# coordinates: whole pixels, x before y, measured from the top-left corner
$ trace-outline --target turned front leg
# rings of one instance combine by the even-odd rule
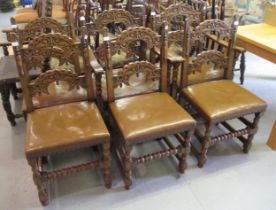
[[[131,178],[132,174],[131,168],[132,170],[131,156],[130,156],[132,148],[131,146],[126,146],[124,147],[125,153],[123,159],[123,172],[124,176],[125,186],[126,189],[130,189],[131,184],[132,186],[132,182]]]
[[[112,185],[111,171],[111,167],[110,152],[110,143],[106,143],[102,145],[102,149],[103,159],[102,166],[104,177],[105,187],[109,189]]]
[[[37,188],[38,192],[39,199],[42,205],[47,205],[49,201],[48,194],[45,185],[47,180],[43,178],[40,171],[39,172],[38,160],[36,159],[28,159],[28,162],[32,169],[33,176],[33,180]]]
[[[208,123],[207,125],[206,123],[206,127],[205,134],[202,140],[201,141],[201,149],[198,162],[198,167],[202,168],[201,167],[206,163],[207,159],[207,153],[209,145],[209,142],[211,137],[212,125]]]

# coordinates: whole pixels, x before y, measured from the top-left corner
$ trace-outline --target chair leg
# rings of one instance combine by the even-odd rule
[[[185,172],[185,170],[187,167],[187,155],[189,154],[190,150],[190,143],[191,137],[193,133],[193,131],[189,131],[186,136],[185,139],[184,147],[182,147],[182,152],[180,156],[179,166],[178,170],[181,174]]]
[[[10,102],[9,98],[10,99],[11,86],[10,85],[8,82],[2,82],[0,85],[0,90],[2,101],[3,107],[6,113],[8,119],[11,125],[14,126],[16,125],[15,116],[15,115],[12,111]]]
[[[212,125],[213,124],[207,124],[206,127],[205,134],[202,140],[201,141],[201,150],[198,162],[198,167],[202,168],[205,163],[206,163],[207,159],[207,152],[209,144],[209,141],[211,137]]]
[[[49,201],[48,195],[47,191],[45,187],[45,183],[43,183],[43,181],[40,175],[40,173],[38,168],[37,161],[34,159],[30,160],[28,160],[30,166],[31,166],[33,174],[33,179],[38,191],[38,193],[39,199],[42,205],[47,205]]]
[[[18,94],[17,96],[18,92],[19,92],[17,86],[16,88],[16,83],[15,82],[10,84],[11,86],[11,93],[14,99],[14,100],[18,100]]]
[[[252,131],[248,136],[247,141],[244,142],[243,147],[243,151],[244,153],[248,153],[252,145],[252,141],[254,136],[257,131],[258,125],[261,115],[261,113],[255,113],[255,115],[252,125],[251,129]]]
[[[131,159],[130,155],[132,148],[131,146],[126,146],[124,147],[125,153],[123,159],[123,173],[124,177],[125,187],[127,190],[131,188],[130,187],[132,184],[132,180],[131,178],[132,174],[131,167],[132,169],[131,163]]]
[[[111,188],[112,184],[111,171],[110,152],[110,144],[108,143],[102,145],[103,161],[103,165],[102,165],[104,177],[105,186],[107,189]]]
[[[243,84],[244,82],[244,77],[246,65],[245,64],[245,52],[243,52],[241,53],[240,68],[240,83]]]

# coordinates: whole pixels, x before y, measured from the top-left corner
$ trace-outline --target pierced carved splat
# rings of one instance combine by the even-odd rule
[[[86,86],[83,78],[78,76],[77,74],[67,69],[56,69],[54,70],[48,70],[47,72],[43,73],[36,78],[30,86],[31,95],[33,96],[38,95],[45,94],[49,95],[50,94],[48,90],[49,85],[53,83],[54,82],[58,84],[59,84],[60,81],[64,81],[67,82],[68,86],[68,91],[69,91],[75,88],[84,87]]]
[[[135,49],[136,45],[144,44],[143,49],[143,50],[147,50],[151,49],[155,46],[159,46],[160,44],[159,36],[153,31],[151,29],[143,27],[134,27],[127,30],[123,31],[120,35],[116,40],[122,50],[126,52],[129,55],[133,55],[137,53]]]
[[[211,51],[205,51],[201,53],[194,59],[192,64],[189,64],[188,68],[190,73],[197,71],[201,71],[200,70],[203,64],[210,64],[210,63],[214,64],[214,68],[219,69],[226,69],[227,67],[227,58],[225,58],[224,54],[218,51],[214,50],[209,50]]]
[[[100,62],[104,64],[105,63],[106,55],[105,45],[103,44],[102,44],[96,49],[95,54],[98,60],[99,58]],[[112,56],[119,52],[120,48],[119,44],[115,41],[111,41],[110,44],[110,52],[111,56]]]
[[[99,15],[95,21],[95,25],[96,29],[99,29],[105,27],[107,24],[112,23],[121,23],[127,28],[133,25],[134,25],[135,21],[133,16],[127,11],[120,9],[114,9],[112,10],[107,10],[100,14]]]
[[[180,31],[181,30],[177,31],[172,31],[168,33],[168,44],[169,46],[174,43],[179,43],[179,42],[183,43],[184,39],[184,31]]]
[[[229,26],[224,22],[221,20],[215,19],[211,19],[213,20],[207,20],[199,24],[194,31],[194,32],[191,33],[191,41],[193,42],[197,41],[204,42],[204,40],[206,36],[206,34],[209,34],[214,33],[219,34],[220,39],[225,39],[223,38],[230,39],[231,37],[231,30]]]
[[[139,76],[139,74],[141,74],[145,75],[145,81],[154,81],[160,79],[160,69],[157,69],[154,65],[149,62],[145,61],[137,61],[124,66],[122,70],[118,72],[118,76],[116,78],[116,85],[121,86],[122,84],[129,85],[127,86],[131,85],[130,82],[130,77],[134,75],[136,75],[137,79]]]
[[[60,23],[56,20],[48,17],[41,17],[27,24],[24,29],[20,30],[18,30],[18,34],[22,42],[30,40],[34,38],[42,33],[45,33],[46,29],[49,29],[54,32],[63,34],[70,35],[70,30],[69,26],[65,26]]]
[[[58,59],[60,66],[67,62],[73,63],[73,56],[76,56],[80,54],[79,46],[75,43],[73,39],[65,35],[59,34],[45,34],[33,39],[30,43],[27,49],[22,49],[22,59],[23,57],[25,67],[29,70],[33,68],[42,68],[45,58],[49,58],[53,57]]]
[[[159,28],[162,24],[163,21],[165,21],[170,25],[171,25],[175,17],[179,16],[183,16],[189,18],[189,21],[192,23],[200,23],[201,19],[201,12],[194,9],[191,5],[184,3],[179,3],[177,4],[172,4],[161,13],[160,18],[157,18],[156,21],[157,28]]]

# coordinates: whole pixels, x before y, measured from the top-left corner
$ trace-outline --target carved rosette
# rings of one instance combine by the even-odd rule
[[[137,61],[124,66],[122,70],[118,72],[118,74],[116,77],[116,85],[120,86],[123,84],[130,86],[130,82],[129,81],[131,76],[136,75],[137,79],[141,73],[145,75],[145,80],[148,81],[154,81],[160,79],[160,69],[157,69],[152,63],[145,61]]]
[[[33,82],[30,86],[31,95],[33,96],[38,95],[45,94],[49,95],[50,94],[48,90],[49,85],[53,83],[54,82],[59,83],[59,81],[64,81],[68,83],[68,91],[73,90],[71,89],[82,87],[86,87],[85,82],[83,77],[80,77],[75,73],[67,69],[57,69],[53,70],[49,70],[46,72],[39,75]]]
[[[202,65],[206,64],[210,64],[210,63],[214,64],[214,68],[219,69],[226,69],[227,67],[227,60],[228,60],[224,55],[224,54],[218,51],[214,50],[208,50],[210,51],[205,51],[196,56],[196,58],[192,60],[192,63],[188,65],[188,67],[189,73],[193,73],[196,71],[200,71]]]

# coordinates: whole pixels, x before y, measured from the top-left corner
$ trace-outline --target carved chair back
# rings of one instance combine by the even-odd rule
[[[185,18],[189,18],[191,25],[197,25],[201,22],[203,21],[203,15],[202,11],[198,11],[196,10],[190,5],[186,3],[176,3],[178,4],[173,4],[171,5],[167,8],[159,15],[153,14],[152,20],[153,30],[158,31],[159,31],[163,21],[166,21],[169,25],[170,30],[174,30],[174,22],[184,20]]]
[[[155,47],[160,47],[160,36],[149,28],[143,27],[132,27],[122,32],[117,38],[113,39],[109,42],[110,48],[110,53],[111,57],[117,55],[124,55],[125,62],[119,64],[122,65],[115,65],[115,67],[120,67],[125,63],[129,62],[129,58],[133,58],[130,60],[150,60],[149,55],[151,51]],[[96,49],[95,54],[101,65],[106,66],[106,54],[105,45],[103,44]]]
[[[148,20],[148,16],[150,12],[150,7],[147,1],[143,0],[128,0],[126,6],[125,10],[130,12],[135,18],[135,22],[139,25],[142,26],[146,26]]]
[[[100,37],[99,39],[100,34],[104,36],[107,36],[108,32],[112,33],[114,37],[119,34],[124,30],[135,25],[135,20],[134,18],[129,12],[122,9],[110,9],[112,10],[107,10],[99,14],[96,19],[92,22],[87,24],[87,29],[88,33],[90,36],[94,36],[95,44],[95,48],[99,47]]]
[[[206,20],[197,26],[195,30],[191,32],[187,31],[186,40],[184,44],[185,53],[185,64],[183,70],[182,76],[181,87],[185,87],[189,84],[188,77],[189,74],[193,73],[195,74],[204,71],[222,70],[222,73],[214,74],[211,79],[233,79],[233,72],[234,48],[236,36],[237,27],[238,23],[234,20],[231,28],[227,24],[220,20],[214,19],[211,20]],[[218,39],[228,38],[229,42],[228,47],[224,52],[220,49],[208,49],[204,51],[204,46],[206,43],[206,35],[213,33],[217,34]],[[193,47],[199,47],[196,51],[191,53]],[[201,82],[204,81],[209,80],[208,78],[202,78]],[[185,25],[188,27],[188,24]]]
[[[164,30],[162,34],[161,43],[162,49],[161,47],[160,66],[157,65],[144,60],[137,61],[126,64],[120,69],[113,69],[111,61],[111,57],[114,53],[113,50],[113,46],[109,39],[105,39],[104,48],[105,46],[105,64],[107,87],[108,102],[112,102],[115,98],[114,89],[117,87],[136,85],[141,85],[145,82],[149,82],[160,81],[158,90],[165,92],[167,91],[167,63],[166,59],[167,53],[167,30],[164,26]],[[146,43],[142,46],[146,49],[152,49],[157,46],[160,46],[160,37],[154,32],[148,28],[140,27],[134,27],[123,32],[120,37],[118,37],[119,48],[124,50],[130,54],[136,53],[136,51],[132,49],[133,43],[135,44],[139,41]],[[140,92],[135,94],[141,94],[150,91],[148,90],[143,90]],[[155,90],[150,90],[151,92]]]
[[[235,36],[237,28],[238,22],[235,17],[232,26],[228,26],[224,21],[218,19],[214,19],[206,20],[198,25],[195,29],[195,30],[190,33],[190,47],[192,47],[196,48],[195,53],[199,53],[203,50],[209,49],[209,50],[213,49],[223,51],[226,51],[222,49],[219,49],[219,45],[215,46],[213,42],[208,42],[208,37],[213,36],[215,36],[217,42],[224,40],[226,40],[230,42],[229,47],[232,43],[230,41],[235,39]]]
[[[57,33],[55,34],[43,34],[37,37],[30,41],[28,47],[20,49],[20,53],[23,60],[23,68],[27,71],[38,68],[43,68],[45,64],[45,59],[58,59],[58,65],[60,66],[65,64],[69,64],[73,65],[73,68],[76,73],[79,74],[81,73],[80,59],[81,51],[81,45],[79,42],[75,42],[73,39],[68,36]]]
[[[94,101],[94,95],[92,79],[89,60],[89,51],[85,40],[83,38],[81,53],[83,57],[84,63],[84,74],[78,74],[65,68],[59,69],[52,69],[40,74],[36,79],[30,80],[29,71],[30,73],[28,64],[31,65],[30,60],[34,61],[33,62],[32,66],[36,67],[40,65],[41,55],[47,52],[47,50],[41,51],[43,48],[38,51],[34,51],[31,53],[27,53],[29,61],[25,61],[26,58],[25,49],[20,49],[19,45],[14,45],[15,56],[24,96],[27,110],[27,112],[33,111],[36,107],[33,103],[32,98],[37,96],[57,94],[51,92],[51,86],[57,86],[63,83],[64,88],[64,83],[67,84],[67,92],[69,93],[81,88],[86,89],[86,96],[79,98],[73,98],[70,102],[82,101],[83,100]],[[69,37],[67,38],[63,35],[57,35],[49,34],[47,35],[43,35],[37,39],[32,40],[32,44],[40,46],[37,47],[42,47],[45,43],[49,43],[54,40],[53,36],[58,36],[61,38],[55,40],[55,41],[61,41],[63,46],[70,52],[70,46],[73,42],[69,43]],[[53,55],[60,57],[62,56],[60,51],[58,49],[54,49],[48,56]],[[71,56],[69,52],[63,57],[64,61]],[[60,100],[56,102],[59,104],[67,103],[69,102]],[[56,105],[51,102],[51,106]],[[67,94],[63,92],[62,94]]]
[[[15,20],[11,17],[11,22],[15,33],[17,37],[16,38],[21,46],[23,43],[27,43],[36,37],[42,34],[49,33],[59,33],[70,36],[71,37],[75,40],[75,35],[74,28],[70,22],[67,24],[62,24],[56,20],[52,18],[48,17],[41,17],[27,24],[24,29],[19,29],[15,24]],[[15,38],[12,40],[10,41],[15,41]]]

